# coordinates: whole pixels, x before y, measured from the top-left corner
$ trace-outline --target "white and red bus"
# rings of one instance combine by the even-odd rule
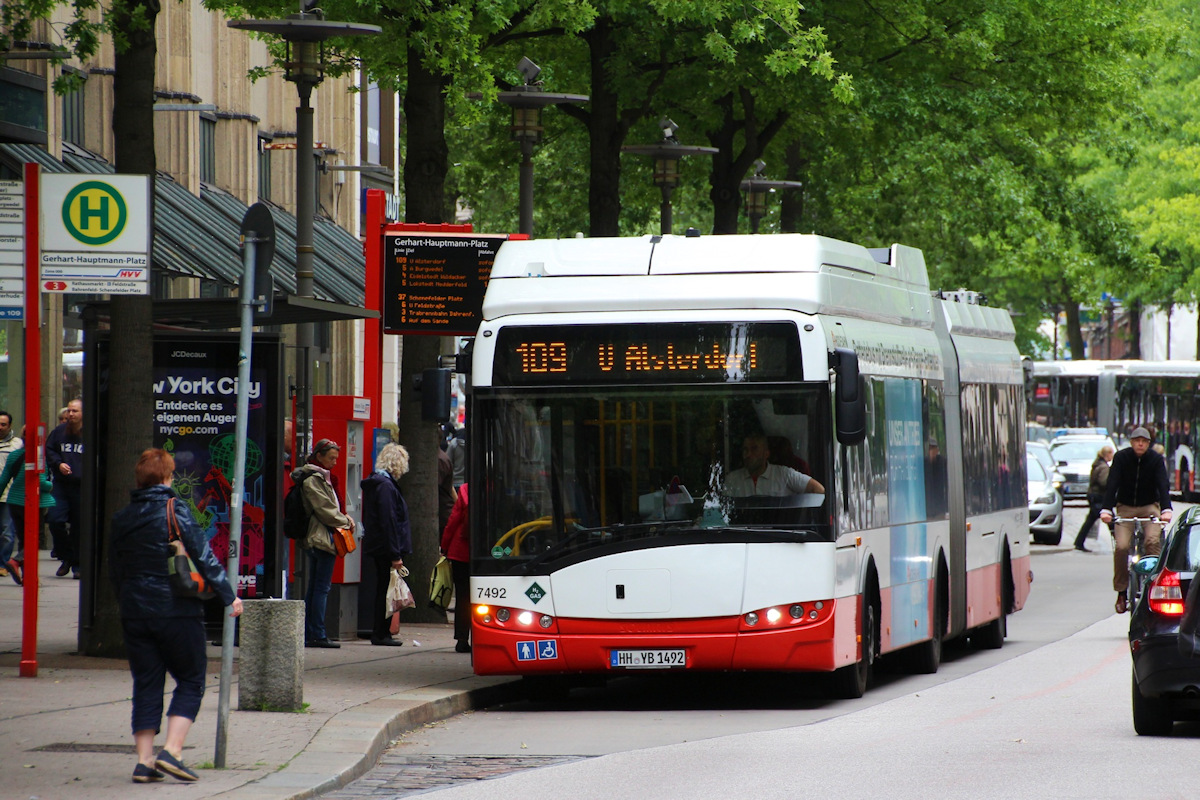
[[[899,245],[879,251],[810,234],[507,242],[496,256],[472,357],[470,463],[474,671],[480,674],[558,675],[609,674],[639,669],[835,672],[840,694],[861,696],[878,655],[904,650],[910,669],[937,670],[944,639],[970,634],[982,647],[1002,646],[1008,614],[1023,607],[1030,583],[1022,370],[1008,313],[981,305],[966,291],[947,298],[931,294],[921,251]],[[772,463],[811,476],[826,492],[746,497],[738,490],[744,441],[765,435]]]

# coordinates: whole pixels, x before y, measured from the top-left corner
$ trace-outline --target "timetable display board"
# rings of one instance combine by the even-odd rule
[[[405,233],[385,236],[383,249],[384,277],[383,327],[386,333],[397,334],[469,335],[474,334],[482,320],[482,303],[497,250],[508,237],[504,235],[428,235]]]
[[[664,323],[625,325],[512,326],[499,330],[495,350],[493,386],[514,386],[535,384],[716,383],[795,381],[803,379],[797,326],[787,322],[729,323]]]

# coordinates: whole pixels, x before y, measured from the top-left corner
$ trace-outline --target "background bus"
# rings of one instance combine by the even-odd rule
[[[1196,429],[1200,418],[1200,361],[1081,361],[1034,361],[1029,418],[1048,427],[1105,427],[1120,446],[1126,444],[1128,433],[1141,424],[1155,433],[1157,443],[1163,446],[1174,490],[1193,502],[1200,497],[1195,490]]]
[[[970,634],[981,646],[1001,647],[1008,613],[1021,608],[1029,590],[1029,541],[1023,453],[1024,397],[1022,371],[1007,313],[978,305],[970,293],[931,297],[921,252],[900,246],[875,251],[817,236],[775,235],[508,242],[496,254],[472,361],[470,467],[474,668],[481,674],[552,676],[655,668],[835,672],[838,692],[855,697],[865,691],[876,656],[891,653],[914,671],[937,671],[943,639]],[[766,434],[773,462],[814,476],[826,493],[745,497],[733,473],[743,468],[743,444],[750,433]]]

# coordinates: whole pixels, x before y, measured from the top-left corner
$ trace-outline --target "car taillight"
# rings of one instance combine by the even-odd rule
[[[1166,616],[1182,616],[1184,609],[1184,602],[1179,573],[1168,570],[1163,570],[1151,585],[1148,597],[1151,611]]]

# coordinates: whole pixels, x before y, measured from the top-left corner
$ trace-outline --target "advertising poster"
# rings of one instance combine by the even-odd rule
[[[231,497],[236,454],[236,414],[238,383],[238,341],[156,340],[154,358],[154,445],[173,453],[176,464],[173,486],[207,536],[214,553],[224,562],[228,558]],[[265,596],[266,518],[269,497],[274,495],[268,463],[268,426],[273,416],[269,413],[270,364],[252,358],[249,396],[245,477],[238,595],[247,598]]]

